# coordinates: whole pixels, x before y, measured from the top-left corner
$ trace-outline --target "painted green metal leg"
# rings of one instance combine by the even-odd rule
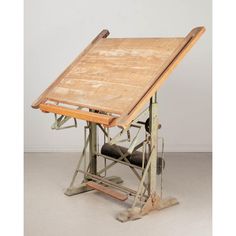
[[[89,125],[89,138],[88,142],[89,146],[89,158],[90,162],[89,171],[90,173],[95,174],[97,173],[97,158],[96,154],[97,150],[97,128],[95,123],[90,122]],[[65,195],[70,196],[93,190],[86,185],[87,178],[86,180],[85,177],[81,184],[77,187],[74,187],[73,185],[75,181],[75,179],[78,173],[78,170],[76,170],[72,179],[72,181],[70,187],[65,191]],[[85,144],[85,150],[86,148],[87,144],[86,146]],[[82,151],[85,152],[86,150]],[[76,168],[79,169],[79,167]],[[82,157],[81,160],[82,162]]]
[[[97,127],[96,123],[90,122],[89,125],[90,138],[89,143],[89,149],[90,165],[89,172],[96,175],[97,173],[97,154],[96,156],[97,150]]]
[[[90,173],[96,175],[97,173],[97,154],[96,156],[97,150],[97,141],[98,143],[97,136],[97,125],[94,123],[90,122],[89,125],[89,135],[88,139],[85,144],[85,146],[75,172],[74,174],[70,185],[65,192],[65,195],[70,196],[71,196],[89,191],[94,190],[92,189],[85,184],[89,180],[85,178],[84,178],[82,182],[79,186],[75,187],[74,188],[74,183],[78,174],[78,170],[81,164],[83,159],[86,158],[85,155],[87,145],[89,144],[89,155],[90,165],[88,171]],[[118,184],[123,183],[123,180],[119,177],[115,176],[112,176],[104,178]]]
[[[151,148],[152,152],[150,158],[151,158],[151,162],[149,172],[149,195],[150,195],[156,192],[156,166],[158,149],[157,144],[158,146],[158,113],[157,109],[158,107],[157,100],[157,96],[156,94],[151,98],[150,102],[150,106],[149,110],[150,116],[149,114],[150,120],[149,118],[150,123],[149,125],[150,129],[151,141]]]

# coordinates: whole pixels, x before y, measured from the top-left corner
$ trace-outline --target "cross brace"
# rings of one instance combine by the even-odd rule
[[[145,131],[145,138],[140,142],[141,129],[145,128],[145,123],[138,120],[140,116],[139,116],[127,127],[122,129],[116,136],[112,138],[109,133],[109,129],[102,125],[90,122],[85,127],[85,145],[80,159],[77,166],[70,185],[65,193],[68,197],[69,196],[89,191],[96,189],[120,200],[126,200],[130,196],[135,198],[131,207],[125,211],[120,213],[117,217],[119,221],[124,222],[140,218],[153,210],[158,210],[178,204],[178,201],[174,198],[162,199],[162,194],[158,195],[157,182],[157,170],[158,148],[158,130],[160,127],[158,120],[158,107],[157,98],[156,94],[150,99],[149,112],[149,119],[148,130]],[[118,163],[129,167],[134,174],[139,179],[139,184],[137,190],[131,189],[122,185],[123,181],[120,177],[114,176],[107,177],[106,175],[108,170]],[[107,143],[115,149],[118,156],[105,155],[99,152],[99,145],[98,132],[100,129],[104,135],[104,143]],[[130,163],[130,156],[134,155],[135,150],[142,148],[142,164],[138,165]],[[81,184],[75,188],[74,184],[78,173],[84,174]],[[97,158],[100,157],[104,158],[104,168],[98,170],[97,163]],[[126,141],[130,142],[128,149],[123,149],[119,146],[117,144]],[[135,135],[131,140],[130,129],[134,127],[137,131]],[[89,149],[89,154],[87,158],[87,155],[86,149]],[[113,161],[107,165],[106,160]],[[127,138],[123,139],[125,134],[127,134]],[[163,162],[160,167],[163,169]],[[81,167],[83,161],[83,170]],[[120,193],[120,192],[126,193],[124,195]]]

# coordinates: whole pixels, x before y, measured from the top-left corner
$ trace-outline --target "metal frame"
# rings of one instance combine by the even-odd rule
[[[158,111],[157,94],[150,99],[149,109],[144,110],[127,128],[123,128],[114,138],[110,137],[109,128],[103,127],[102,125],[91,122],[87,122],[87,126],[84,127],[84,139],[85,141],[83,150],[69,187],[65,193],[68,197],[69,196],[89,191],[94,189],[87,186],[85,182],[94,181],[105,186],[113,188],[123,192],[129,196],[134,196],[132,207],[116,216],[119,221],[123,222],[140,218],[152,210],[156,209],[159,210],[176,204],[179,202],[174,198],[166,199],[162,199],[162,182],[161,185],[161,193],[158,195],[157,188],[156,166],[158,155],[158,128],[160,128],[158,120]],[[120,177],[113,176],[109,177],[106,176],[108,170],[118,163],[129,167],[134,174],[139,179],[139,184],[137,190],[130,189],[122,185],[123,181]],[[104,141],[114,146],[121,156],[117,159],[104,155],[99,152],[98,128],[104,133]],[[142,167],[130,163],[127,157],[129,155],[142,147]],[[144,128],[144,122],[139,121],[140,116],[149,113],[149,122],[150,131],[145,133],[145,138],[139,143],[141,129]],[[130,144],[126,153],[122,152],[117,144],[126,141],[130,143]],[[98,170],[97,165],[97,160],[98,156],[104,158],[104,168]],[[82,173],[84,177],[83,178],[81,184],[77,187],[74,186],[78,173]],[[137,129],[137,133],[131,139],[130,131],[131,127]],[[145,166],[144,165],[145,156],[148,160]],[[106,160],[113,161],[107,165]],[[86,152],[89,148],[89,153],[88,158]],[[127,134],[127,138],[123,139],[125,134]],[[83,161],[83,170],[81,167]],[[90,134],[86,134],[88,130]],[[141,171],[141,175],[138,171],[137,170]],[[87,164],[87,158],[89,161]]]

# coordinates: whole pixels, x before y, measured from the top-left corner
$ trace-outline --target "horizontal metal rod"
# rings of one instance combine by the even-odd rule
[[[131,124],[130,127],[139,128],[140,130],[141,126],[136,124],[135,124]]]
[[[81,170],[79,170],[79,172],[85,174],[93,179],[97,180],[105,184],[106,185],[110,186],[117,189],[121,191],[129,194],[133,196],[135,196],[137,192],[137,191],[134,190],[126,187],[124,186],[119,185],[113,182],[106,179],[103,178],[105,177],[100,177],[96,175],[92,174],[88,172],[85,172]]]
[[[102,153],[98,153],[95,155],[99,156],[103,157],[103,158],[111,160],[125,165],[138,169],[142,170],[142,167],[140,167],[136,165],[126,162],[122,161],[118,159],[113,158],[109,156],[101,154]]]
[[[138,125],[139,124],[145,125],[147,123],[142,121],[137,121]]]

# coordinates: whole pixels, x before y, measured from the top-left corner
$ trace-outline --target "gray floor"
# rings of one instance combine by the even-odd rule
[[[151,235],[168,236],[211,236],[211,153],[166,153],[166,167],[164,177],[164,195],[177,197],[180,203],[179,205],[163,210],[159,212],[155,211],[139,220],[125,223],[118,222],[115,218],[118,213],[128,207],[128,203],[120,202],[112,199],[104,194],[94,191],[70,197],[65,196],[63,192],[69,183],[78,158],[78,153],[25,153],[25,236],[84,236],[89,235],[103,236],[110,235],[114,236],[119,235],[125,236],[126,235],[147,236]],[[122,166],[117,166],[108,174],[122,176],[128,186],[136,186],[136,178],[130,171],[128,167]]]

